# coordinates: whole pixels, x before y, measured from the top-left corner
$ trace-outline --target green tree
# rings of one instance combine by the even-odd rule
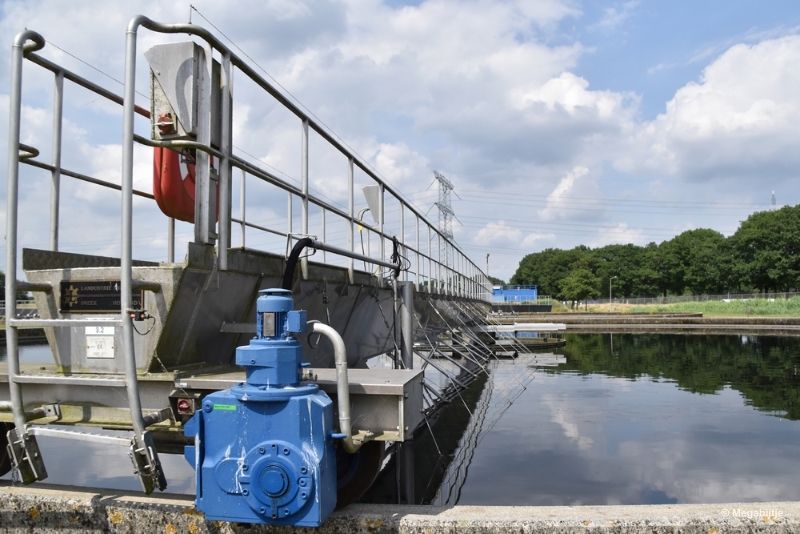
[[[561,297],[572,302],[598,297],[600,293],[599,287],[600,281],[589,269],[583,268],[577,268],[572,271],[560,281]]]
[[[0,300],[5,300],[5,273],[2,271],[0,271],[0,293],[1,295]],[[23,291],[18,290],[16,296],[16,300],[28,300],[32,298],[31,292]]]
[[[506,285],[506,282],[498,278],[496,278],[492,276],[488,276],[489,281],[493,284],[496,285]]]
[[[758,212],[749,216],[740,226],[736,233],[731,237],[732,251],[737,263],[736,274],[746,283],[765,292],[770,291],[785,291],[796,290],[800,285],[800,206],[788,207],[775,211]]]
[[[734,263],[732,250],[727,240],[721,233],[708,229],[687,230],[673,239],[670,244],[673,263],[673,274],[675,289],[680,289],[681,294],[686,288],[693,294],[719,294],[730,290],[733,283]]]
[[[607,297],[608,284],[612,277],[616,277],[613,281],[613,294],[619,297],[644,296],[652,296],[658,293],[657,281],[657,273],[653,270],[651,255],[646,248],[636,246],[632,244],[621,245],[615,244],[596,249],[592,252],[590,264],[594,273],[603,284],[601,294]]]
[[[527,255],[522,259],[518,268],[510,282],[512,284],[537,285],[539,295],[546,295],[559,298],[560,292],[560,281],[569,274],[572,265],[582,260],[586,260],[590,253],[590,248],[583,246],[579,246],[570,250],[552,249],[546,249],[541,252]]]

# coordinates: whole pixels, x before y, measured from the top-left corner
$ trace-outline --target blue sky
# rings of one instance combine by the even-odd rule
[[[591,80],[593,88],[620,91],[635,91],[642,95],[642,114],[647,120],[664,111],[664,105],[688,80],[697,80],[708,62],[736,43],[753,43],[768,37],[793,33],[800,24],[800,5],[789,1],[725,1],[711,0],[700,2],[677,0],[672,2],[641,1],[625,2],[585,2],[581,4],[584,14],[583,20],[572,20],[561,23],[564,34],[594,48],[594,52],[586,55],[579,63],[576,74]]]
[[[232,5],[200,0],[192,4],[373,165],[425,213],[436,200],[432,170],[442,172],[455,184],[456,242],[482,267],[489,252],[491,274],[508,280],[524,254],[550,247],[660,242],[690,228],[705,227],[730,235],[751,212],[769,208],[772,189],[780,205],[800,203],[794,183],[800,171],[800,3],[787,1],[620,2],[557,0],[491,2],[438,0],[407,2],[305,0],[240,1]],[[139,12],[166,22],[188,20],[189,3],[140,0],[121,5],[90,2],[6,1],[1,7],[0,38],[8,51],[13,35],[26,27],[42,32],[47,40],[120,80],[126,21]],[[299,167],[297,124],[242,83],[236,88],[234,140],[237,147],[296,181]],[[68,92],[68,159],[80,171],[118,180],[118,112],[78,91]],[[65,243],[79,252],[114,254],[115,198],[78,187],[65,191]],[[51,91],[47,76],[27,69],[25,137],[48,153]],[[311,187],[336,203],[346,202],[340,161],[312,143]],[[151,205],[142,205],[138,257],[163,260],[163,227]],[[249,211],[265,224],[285,218],[285,197],[255,190]],[[47,190],[46,177],[30,172],[21,193],[24,213],[40,213]],[[50,46],[41,53],[116,91],[120,85]],[[47,222],[33,216],[27,221],[26,246],[45,245]],[[7,120],[8,57],[0,56],[0,119]],[[147,189],[150,178],[148,152],[137,155],[137,184]],[[79,227],[93,209],[96,229],[93,240],[86,240]],[[273,249],[277,243],[254,235],[248,244]],[[146,91],[147,71],[140,60],[139,91]],[[161,41],[151,33],[143,38],[142,49]],[[189,227],[178,227],[188,239]]]

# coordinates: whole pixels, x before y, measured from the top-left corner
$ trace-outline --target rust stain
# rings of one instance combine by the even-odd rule
[[[368,531],[373,532],[377,530],[384,523],[383,519],[377,519],[371,520],[367,519],[366,521],[365,519],[365,525],[368,530]]]
[[[192,522],[188,524],[188,529],[190,533],[191,534],[198,534],[199,532],[199,528],[197,524],[198,523]]]
[[[165,528],[165,533],[168,534],[177,534],[177,529],[175,526],[170,523],[168,523]]]
[[[119,524],[123,521],[124,517],[122,513],[120,511],[114,510],[109,513],[109,519],[111,523],[115,525]]]
[[[37,510],[39,509],[35,507],[30,509],[29,510],[29,515],[33,520],[37,520],[40,516],[41,515],[39,510]]]

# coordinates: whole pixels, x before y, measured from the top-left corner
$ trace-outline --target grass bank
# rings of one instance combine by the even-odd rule
[[[688,302],[669,304],[636,305],[626,306],[618,311],[622,313],[680,313],[701,312],[706,316],[780,316],[793,317],[800,316],[800,296],[787,299],[777,299],[773,300],[763,299],[733,300],[729,302],[720,301]]]

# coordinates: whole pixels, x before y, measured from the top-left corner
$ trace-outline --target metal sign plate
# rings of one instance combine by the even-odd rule
[[[60,312],[65,313],[120,313],[120,284],[119,280],[105,281],[75,281],[63,280],[60,284]],[[141,310],[143,301],[143,290],[133,290],[132,295],[132,308]]]
[[[86,335],[86,357],[96,359],[113,359],[115,355],[115,339],[113,335]]]

